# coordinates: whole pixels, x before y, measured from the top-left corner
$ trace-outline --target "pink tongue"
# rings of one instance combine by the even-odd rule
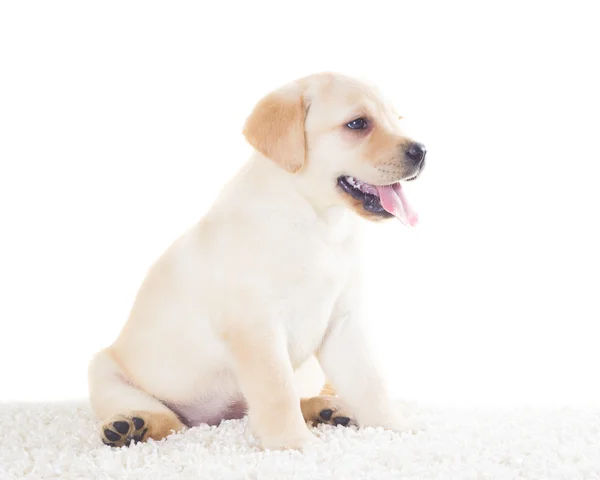
[[[406,225],[411,226],[416,226],[418,222],[418,216],[409,204],[405,196],[400,183],[396,183],[391,185],[381,186],[376,187],[380,198],[380,202],[383,208],[388,212],[392,214]]]

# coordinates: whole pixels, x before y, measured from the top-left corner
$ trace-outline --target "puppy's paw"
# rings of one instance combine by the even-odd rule
[[[301,400],[301,406],[303,415],[306,422],[313,425],[317,425],[323,423],[332,425],[351,426],[357,426],[358,424],[348,406],[339,398],[334,396],[324,395]]]
[[[150,438],[155,440],[159,440],[167,436],[174,431],[179,431],[185,427],[179,420],[174,413],[152,412],[135,412],[128,415],[116,415],[106,422],[101,427],[101,437],[104,444],[113,447],[121,447],[132,443],[143,442]]]
[[[103,443],[109,446],[115,447],[119,447],[130,444],[131,442],[135,443],[145,441],[148,435],[148,429],[146,421],[141,417],[128,417],[117,415],[101,426],[101,434]]]

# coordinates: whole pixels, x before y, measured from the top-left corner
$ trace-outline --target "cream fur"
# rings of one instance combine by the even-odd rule
[[[234,398],[246,398],[251,426],[265,448],[301,448],[315,439],[305,424],[300,407],[300,396],[317,394],[323,379],[317,370],[316,384],[310,385],[317,363],[361,426],[384,426],[398,431],[405,428],[391,405],[385,382],[373,365],[361,329],[355,228],[360,220],[334,182],[340,174],[354,175],[373,183],[393,182],[408,175],[401,155],[392,169],[377,169],[378,161],[397,157],[398,145],[406,141],[398,125],[398,116],[370,85],[336,74],[323,74],[304,78],[292,84],[302,103],[289,102],[303,115],[305,138],[290,138],[290,145],[304,145],[307,152],[294,152],[294,168],[285,167],[285,146],[277,145],[278,158],[267,158],[257,151],[224,190],[206,216],[172,244],[150,270],[139,291],[129,319],[116,341],[92,360],[89,371],[91,405],[104,424],[114,418],[144,411],[146,423],[161,414],[161,425],[180,425],[165,402],[216,410]],[[339,126],[363,114],[375,120],[377,130],[367,138],[353,138]],[[251,144],[264,144],[264,125],[253,126],[254,112],[244,131]],[[154,430],[153,438],[161,438],[171,432]],[[283,124],[278,130],[288,132]]]

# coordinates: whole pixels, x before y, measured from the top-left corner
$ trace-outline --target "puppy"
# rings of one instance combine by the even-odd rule
[[[151,268],[138,293],[127,322],[114,344],[95,355],[89,366],[89,388],[92,407],[102,424],[100,433],[105,444],[115,446],[164,437],[187,426],[249,416],[250,426],[265,449],[301,449],[315,439],[305,422],[382,427],[400,431],[405,427],[394,409],[383,379],[373,365],[362,331],[355,230],[359,217],[377,221],[396,217],[406,225],[416,225],[417,219],[404,194],[401,182],[415,179],[423,169],[426,148],[403,135],[395,112],[372,86],[342,75],[326,73],[309,76],[290,83],[260,100],[245,123],[243,134],[255,150],[248,162],[224,189],[206,216],[175,242]],[[298,372],[315,358],[331,386],[322,395],[300,399]]]

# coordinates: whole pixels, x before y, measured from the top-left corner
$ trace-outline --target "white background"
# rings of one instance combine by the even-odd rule
[[[395,221],[383,226],[366,224],[367,291],[372,339],[397,396],[429,403],[600,403],[599,209],[600,115],[597,16],[583,3],[510,3],[402,2],[257,2],[242,3],[214,2],[4,2],[0,8],[0,400],[54,400],[86,397],[86,365],[92,353],[112,342],[121,327],[147,268],[174,238],[203,215],[223,184],[251,154],[240,132],[246,115],[262,94],[299,76],[327,69],[366,77],[380,85],[404,116],[407,129],[428,146],[428,168],[408,192],[421,217],[421,226],[411,231]]]

